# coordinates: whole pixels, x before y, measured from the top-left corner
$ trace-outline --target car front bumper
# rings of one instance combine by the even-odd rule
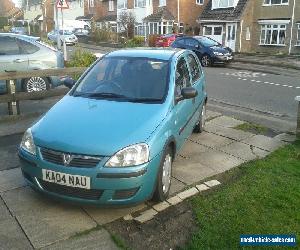
[[[108,158],[104,159],[94,168],[87,168],[67,167],[58,165],[42,160],[38,153],[36,157],[29,154],[25,151],[19,148],[19,155],[20,163],[23,175],[28,184],[36,190],[52,197],[72,202],[83,204],[106,205],[126,205],[137,204],[151,198],[154,188],[161,159],[161,154],[158,155],[149,162],[139,166],[127,168],[111,168],[100,166],[102,161],[105,163]],[[87,190],[79,188],[73,188],[48,182],[42,181],[42,169],[46,169],[58,172],[62,172],[68,174],[86,176],[90,177],[91,183],[91,189]]]
[[[226,63],[232,61],[234,59],[232,55],[225,55],[221,56],[215,56],[214,59],[214,63]]]

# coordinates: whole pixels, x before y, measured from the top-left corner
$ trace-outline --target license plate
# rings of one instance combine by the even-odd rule
[[[87,189],[90,189],[90,177],[78,175],[74,175],[58,172],[53,171],[44,169],[42,170],[43,180],[45,181],[55,183],[61,185],[72,187]]]

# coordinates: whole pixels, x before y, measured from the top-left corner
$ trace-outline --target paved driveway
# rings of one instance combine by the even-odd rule
[[[147,202],[134,207],[124,208],[110,208],[82,207],[55,201],[33,191],[25,184],[19,167],[11,169],[0,171],[0,249],[30,249],[34,248],[59,249],[117,249],[106,230],[99,227],[131,213],[147,209],[154,204]],[[207,178],[230,169],[247,161],[263,157],[284,144],[284,136],[273,138],[241,131],[233,128],[244,122],[213,112],[208,112],[209,120],[206,127],[206,131],[201,134],[193,134],[188,140],[177,156],[174,164],[171,191],[171,196],[190,186],[198,183]],[[16,155],[10,154],[11,159],[6,157],[5,162],[1,160],[1,164],[15,160]]]

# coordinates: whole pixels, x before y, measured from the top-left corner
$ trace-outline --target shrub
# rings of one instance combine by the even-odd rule
[[[148,39],[148,46],[151,47],[155,47],[155,42],[158,36],[159,38],[159,35],[150,35]]]
[[[8,25],[8,18],[6,17],[0,17],[0,29],[2,29],[6,26]]]
[[[96,56],[90,52],[82,50],[83,49],[77,49],[73,55],[72,54],[71,59],[67,64],[68,67],[89,67],[92,63],[96,61]]]
[[[125,46],[126,47],[140,47],[144,46],[145,43],[144,38],[143,36],[137,36],[133,37],[133,38],[126,41]]]

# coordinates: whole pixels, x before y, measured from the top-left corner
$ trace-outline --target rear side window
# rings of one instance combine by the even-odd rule
[[[196,40],[192,39],[186,39],[185,41],[186,45],[192,47],[196,47],[197,44],[198,46],[198,42]]]
[[[11,37],[8,37],[0,36],[0,55],[16,55],[20,54],[20,50],[18,45],[15,39]]]
[[[39,49],[39,47],[29,42],[23,40],[17,39],[17,43],[18,43],[21,49],[22,54],[32,54],[38,51]]]
[[[201,76],[201,72],[200,67],[197,61],[193,55],[191,54],[190,53],[187,57],[187,59],[190,70],[192,78],[192,82],[193,82],[197,81],[200,77]]]
[[[178,46],[184,46],[185,44],[185,43],[184,39],[178,39],[180,40],[175,40],[175,44]]]
[[[182,88],[189,87],[191,86],[190,81],[190,77],[187,65],[185,60],[182,56],[177,63],[176,71],[175,88],[176,86],[175,92],[176,90],[176,96],[180,96]]]

